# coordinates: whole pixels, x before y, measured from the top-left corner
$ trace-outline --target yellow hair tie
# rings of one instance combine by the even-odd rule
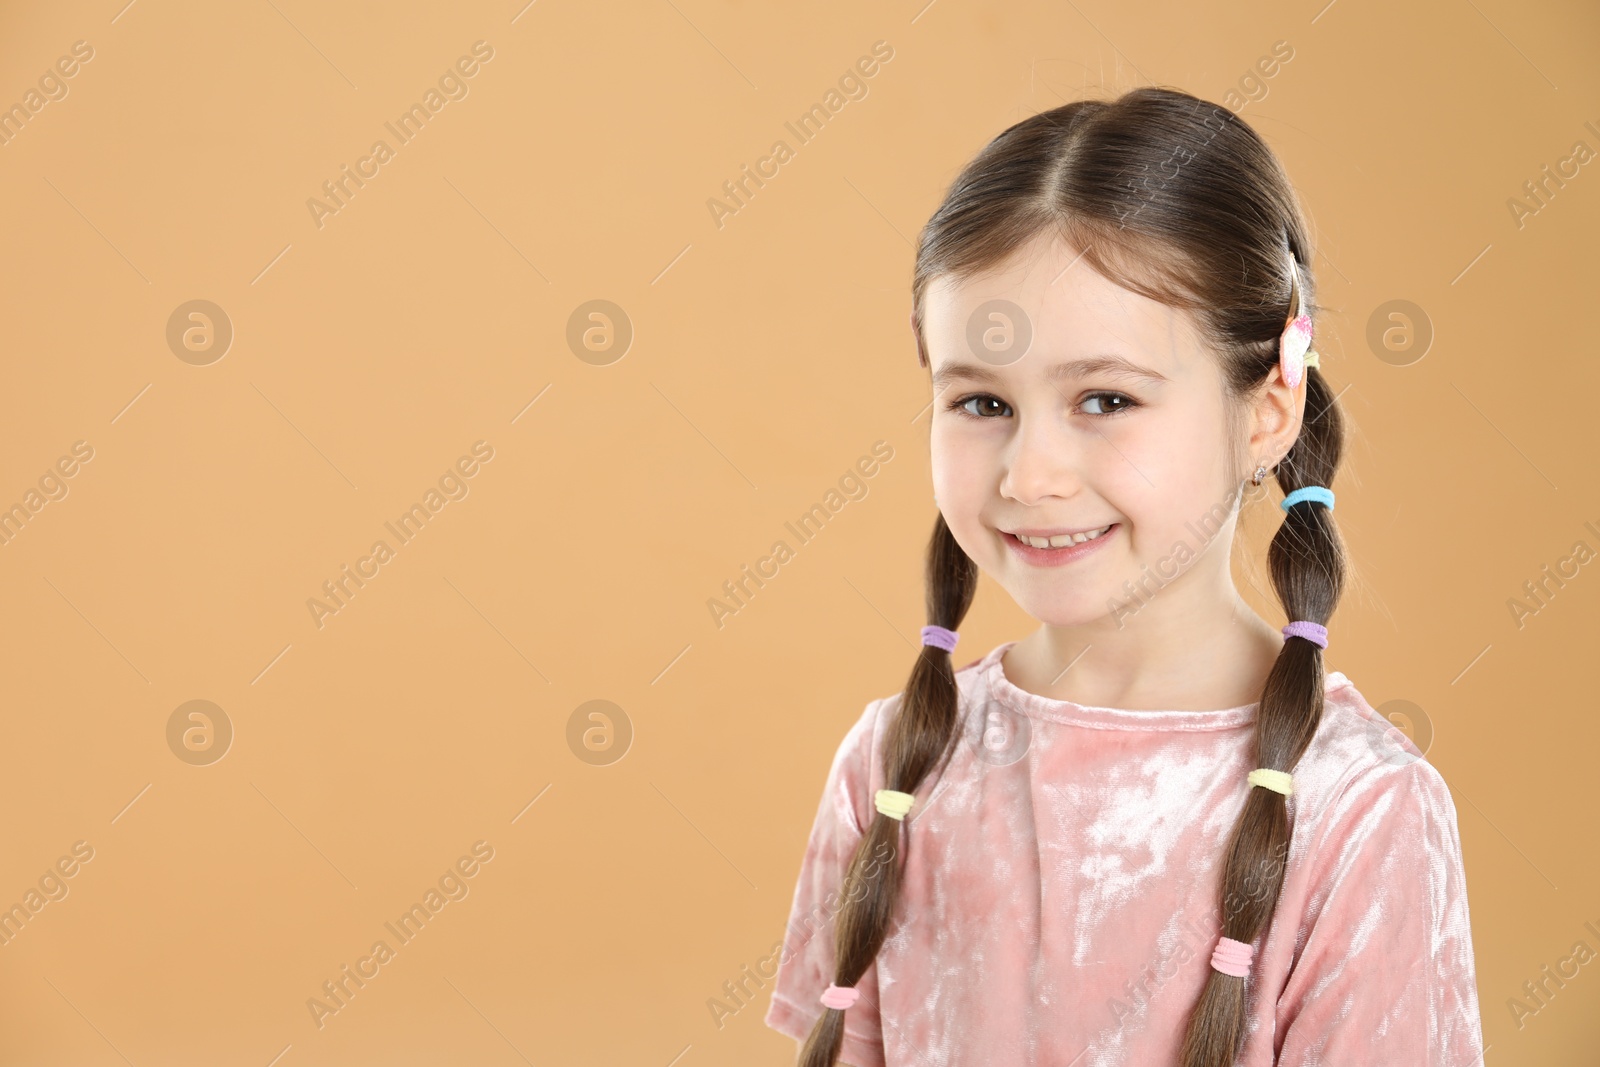
[[[1250,771],[1247,777],[1251,786],[1261,786],[1280,793],[1286,796],[1292,794],[1292,776],[1286,772],[1263,768]]]
[[[1303,364],[1306,368],[1319,366],[1319,358],[1316,351],[1312,350],[1305,353]]]
[[[903,820],[905,815],[911,810],[915,799],[912,794],[891,790],[883,789],[877,791],[875,795],[875,805],[878,811],[896,820]]]

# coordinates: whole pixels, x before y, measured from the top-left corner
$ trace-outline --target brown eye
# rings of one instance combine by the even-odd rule
[[[1009,410],[1008,406],[1002,401],[995,397],[985,394],[975,394],[955,400],[949,405],[951,410],[959,411],[972,418],[991,418],[1003,413],[995,409],[996,404],[1001,409]],[[970,405],[977,405],[978,410],[974,410]]]
[[[1103,417],[1114,416],[1130,410],[1139,404],[1131,398],[1121,393],[1107,392],[1092,393],[1084,399],[1084,404],[1100,404],[1101,410],[1088,412],[1089,414]]]

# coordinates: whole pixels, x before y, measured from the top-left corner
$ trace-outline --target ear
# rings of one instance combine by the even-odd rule
[[[1284,381],[1281,364],[1274,367],[1256,395],[1252,408],[1249,456],[1271,466],[1289,452],[1299,435],[1302,426],[1305,401],[1305,376],[1297,387],[1291,388]]]

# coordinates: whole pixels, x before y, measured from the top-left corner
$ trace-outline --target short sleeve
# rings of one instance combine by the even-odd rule
[[[1471,1067],[1482,1062],[1482,1035],[1463,861],[1454,804],[1442,776],[1423,759],[1385,763],[1356,775],[1335,801],[1310,861],[1309,891],[1298,951],[1277,1004],[1277,1067],[1323,1067],[1330,1064],[1405,1064],[1411,1067]]]
[[[840,890],[844,874],[864,834],[865,819],[872,813],[867,793],[872,779],[871,757],[878,713],[883,701],[873,701],[841,742],[830,768],[797,878],[766,1025],[802,1042],[824,1010],[819,998],[835,976],[834,919],[845,900]],[[840,1061],[858,1067],[884,1067],[884,1051],[880,1025],[876,962],[872,964],[857,984],[861,997],[845,1013],[844,1036]]]

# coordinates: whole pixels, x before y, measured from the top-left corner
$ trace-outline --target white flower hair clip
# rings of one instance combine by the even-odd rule
[[[1300,291],[1297,264],[1291,252],[1289,259],[1292,281],[1294,313],[1280,335],[1279,350],[1280,372],[1285,383],[1291,388],[1299,387],[1305,368],[1319,366],[1318,354],[1310,349],[1313,335],[1312,319],[1301,309]]]

